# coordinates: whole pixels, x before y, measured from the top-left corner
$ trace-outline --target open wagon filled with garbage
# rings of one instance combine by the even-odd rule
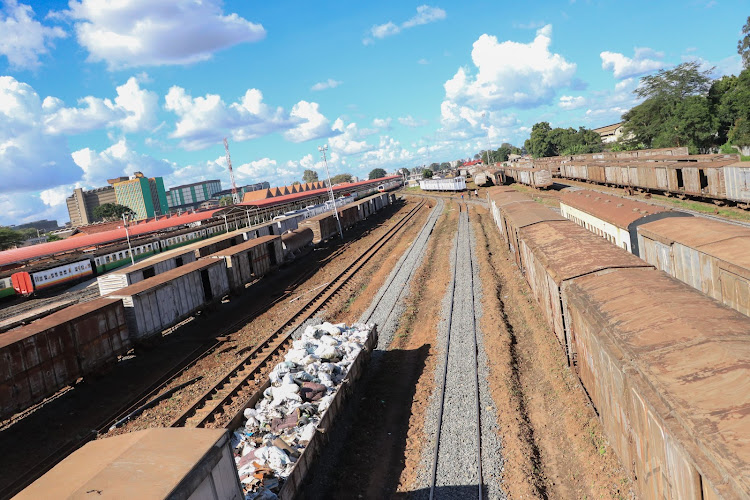
[[[354,382],[359,379],[377,341],[377,333],[375,325],[351,325],[325,323],[315,326],[309,326],[285,356],[285,360],[274,368],[257,401],[252,401],[244,413],[244,419],[238,419],[232,442],[241,483],[249,499],[292,499],[300,493],[307,473],[326,446],[331,429],[346,400],[354,390]]]

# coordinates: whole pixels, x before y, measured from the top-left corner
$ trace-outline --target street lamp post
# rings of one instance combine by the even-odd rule
[[[134,257],[130,239],[129,237],[129,233],[128,226],[126,219],[126,215],[124,212],[122,215],[123,219],[123,223],[126,231],[126,237],[128,245],[129,253],[131,260],[131,265],[134,265]]]
[[[322,154],[322,158],[324,161],[324,163],[328,180],[328,188],[330,199],[333,205],[333,208],[338,227],[340,237],[343,241],[343,233],[338,213],[332,188],[332,185],[328,166],[327,164],[326,151],[328,148],[327,144],[318,148]]]

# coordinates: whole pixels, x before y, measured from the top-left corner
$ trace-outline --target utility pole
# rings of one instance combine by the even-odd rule
[[[129,231],[125,213],[122,214],[123,219],[123,223],[126,231],[126,237],[128,245],[129,253],[131,260],[131,265],[134,265],[134,257],[130,239],[129,236]]]
[[[326,151],[328,148],[327,144],[318,148],[322,154],[322,158],[324,161],[324,163],[328,180],[328,188],[330,199],[333,205],[333,208],[338,227],[340,237],[343,241],[343,233],[338,213],[332,188],[331,180],[328,166],[327,164]]]
[[[487,126],[487,137],[488,141],[487,158],[487,163],[489,169],[490,163],[490,158],[489,154],[490,148],[490,137],[489,126]],[[483,118],[485,117],[485,113],[483,112],[482,116]]]
[[[225,149],[227,162],[229,171],[231,184],[232,188],[232,197],[234,205],[240,203],[239,195],[236,184],[232,166],[231,159],[229,151],[227,138],[225,137],[223,141]]]

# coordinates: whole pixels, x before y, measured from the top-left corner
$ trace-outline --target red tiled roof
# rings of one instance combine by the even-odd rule
[[[0,266],[70,251],[118,241],[126,238],[125,229],[121,227],[104,232],[68,238],[63,240],[4,251],[0,252]],[[162,218],[157,220],[133,225],[129,229],[131,237],[161,230],[194,222],[210,219],[217,210],[210,210],[204,212],[192,213]]]
[[[240,203],[241,206],[252,206],[261,208],[295,201],[313,197],[327,192],[327,188],[324,187],[319,189],[313,189],[308,191],[274,197],[262,200],[251,201]],[[400,178],[400,176],[390,176],[378,179],[362,181],[354,183],[341,184],[333,188],[334,193],[345,192],[361,186],[372,184],[379,184],[383,182]]]

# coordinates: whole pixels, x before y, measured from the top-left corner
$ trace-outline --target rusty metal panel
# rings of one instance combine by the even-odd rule
[[[563,298],[578,361],[576,370],[592,399],[613,445],[620,456],[632,456],[636,472],[636,486],[644,497],[667,498],[700,498],[701,490],[712,489],[721,497],[737,498],[750,496],[750,477],[748,473],[750,432],[750,348],[750,319],[709,299],[690,287],[661,273],[634,269],[626,269],[604,274],[584,276],[567,283],[563,289]],[[601,395],[607,389],[613,368],[622,374],[629,400],[615,404]],[[633,441],[628,452],[620,445],[626,438]],[[603,351],[609,357],[609,366],[602,362]]]
[[[602,165],[588,164],[588,180],[598,183],[606,183],[606,178],[604,168],[604,166]]]
[[[739,162],[730,166],[726,166],[722,168],[726,187],[726,195],[728,199],[746,203],[750,202],[750,162]]]

